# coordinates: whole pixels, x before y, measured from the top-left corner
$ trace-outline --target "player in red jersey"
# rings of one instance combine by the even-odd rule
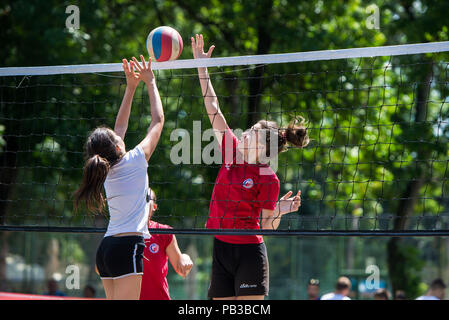
[[[140,300],[170,300],[169,288],[166,276],[168,271],[168,259],[176,272],[184,278],[188,275],[193,266],[191,258],[186,254],[180,252],[175,235],[171,234],[159,234],[151,233],[151,238],[145,240],[145,246],[143,258],[143,273],[140,297]],[[156,196],[153,190],[149,188],[149,198],[148,196],[150,210],[148,227],[151,229],[154,228],[171,229],[169,225],[160,224],[152,220],[152,216],[157,209]]]
[[[291,122],[286,129],[279,128],[275,121],[261,120],[244,132],[240,140],[232,133],[219,107],[218,101],[206,68],[200,66],[198,73],[206,110],[221,148],[223,161],[214,186],[206,227],[210,229],[277,229],[283,215],[298,210],[301,203],[300,190],[293,198],[291,191],[278,200],[280,185],[275,172],[269,167],[268,162],[286,149],[287,143],[295,147],[304,148],[309,142],[304,120]],[[214,241],[211,281],[208,294],[212,299],[262,299],[268,294],[269,280],[269,270],[266,249],[262,236],[256,235],[234,236],[216,235]],[[191,38],[194,58],[210,58],[215,46],[211,46],[207,53],[204,52],[204,42],[201,34]]]

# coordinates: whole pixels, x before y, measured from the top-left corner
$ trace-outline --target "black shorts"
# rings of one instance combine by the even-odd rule
[[[98,248],[96,256],[96,265],[101,278],[104,279],[114,279],[124,277],[130,275],[143,275],[143,262],[142,262],[145,245],[144,240],[142,236],[123,236],[119,237],[107,236],[109,237],[104,237]]]
[[[241,296],[256,295],[268,295],[269,287],[269,267],[265,243],[255,244],[234,244],[223,242],[215,238],[214,240],[211,282],[209,287],[208,296],[212,298]]]

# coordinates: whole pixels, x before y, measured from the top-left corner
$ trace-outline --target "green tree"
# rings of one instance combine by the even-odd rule
[[[414,213],[438,213],[438,207],[444,204],[428,201],[424,205],[418,202],[421,194],[430,195],[437,200],[445,190],[440,186],[446,174],[443,167],[435,166],[435,161],[447,159],[447,135],[440,132],[435,132],[435,128],[432,124],[447,118],[447,110],[440,108],[441,114],[434,114],[438,107],[433,102],[431,96],[444,100],[448,89],[443,87],[432,88],[432,82],[442,71],[444,66],[438,63],[444,56],[425,57],[426,64],[418,65],[406,75],[410,79],[416,79],[413,107],[410,111],[412,120],[408,122],[402,121],[410,116],[398,112],[397,118],[402,116],[398,121],[405,123],[401,127],[403,133],[401,137],[406,141],[435,141],[432,145],[412,143],[407,145],[407,152],[416,155],[416,162],[406,166],[394,167],[390,169],[398,179],[408,182],[400,186],[400,200],[396,210],[395,230],[403,230],[408,228],[412,217]],[[402,1],[398,3],[385,5],[384,10],[393,15],[393,20],[386,26],[390,43],[415,43],[448,40],[448,29],[443,16],[449,8],[448,2],[434,1]],[[419,252],[410,247],[399,238],[392,238],[387,246],[388,252],[390,279],[394,290],[404,289],[410,297],[419,295],[419,281],[417,273],[422,268],[422,262],[418,260]],[[442,177],[442,181],[438,178],[435,184],[435,177]]]

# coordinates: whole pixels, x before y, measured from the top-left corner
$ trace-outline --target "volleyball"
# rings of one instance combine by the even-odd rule
[[[162,26],[152,30],[149,34],[147,38],[146,44],[148,52],[151,57],[153,61],[161,62],[166,61],[175,60],[179,57],[182,52],[183,47],[183,43],[182,38],[178,32],[178,31],[171,27],[166,26]]]

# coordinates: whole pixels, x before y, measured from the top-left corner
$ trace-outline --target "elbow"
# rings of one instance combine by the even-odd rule
[[[163,126],[165,122],[165,118],[164,114],[161,114],[157,116],[152,118],[152,124],[161,126],[161,127]]]
[[[160,114],[158,118],[158,122],[162,124],[162,126],[165,122],[165,116],[162,112],[162,114]]]

